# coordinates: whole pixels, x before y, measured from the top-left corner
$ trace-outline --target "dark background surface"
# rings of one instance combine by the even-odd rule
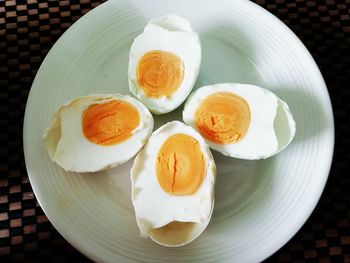
[[[30,0],[24,1],[0,0],[0,146],[0,220],[0,261],[24,261],[28,262],[43,261],[63,262],[68,261],[83,262],[88,260],[63,239],[50,223],[37,203],[28,179],[25,167],[22,146],[22,126],[26,100],[34,77],[43,59],[55,42],[70,25],[90,10],[104,1],[91,0],[69,1],[50,1]],[[266,261],[268,262],[350,262],[350,180],[349,175],[350,149],[350,124],[349,120],[350,96],[350,0],[329,1],[303,0],[288,1],[280,0],[267,1],[256,0],[257,3],[281,19],[302,41],[312,54],[326,81],[333,105],[336,129],[336,140],[334,158],[329,179],[320,201],[311,216],[297,234],[284,246]]]

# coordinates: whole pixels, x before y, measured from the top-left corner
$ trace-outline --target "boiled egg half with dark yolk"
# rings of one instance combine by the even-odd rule
[[[130,50],[128,75],[129,77],[129,87],[132,94],[142,101],[151,112],[157,114],[161,114],[169,112],[175,109],[184,101],[191,91],[197,78],[199,72],[201,61],[201,47],[198,34],[194,32],[189,22],[185,19],[177,15],[167,15],[160,18],[151,20],[145,27],[143,32],[133,42]]]
[[[214,207],[214,187],[216,175],[216,170],[214,161],[208,146],[200,134],[189,126],[177,121],[173,121],[166,124],[154,132],[143,149],[139,153],[135,159],[131,172],[132,188],[132,201],[135,209],[136,219],[142,236],[149,237],[156,242],[165,246],[179,246],[189,243],[201,234],[208,224]]]
[[[266,89],[253,85],[230,83],[225,83],[202,87],[191,94],[186,103],[183,112],[183,116],[184,122],[196,129],[205,139],[211,148],[228,156],[244,159],[262,159],[270,157],[276,154],[285,148],[292,140],[295,134],[295,122],[287,104],[270,91]]]
[[[62,106],[57,110],[44,134],[44,143],[51,159],[67,171],[82,172],[94,172],[115,166],[124,162],[135,156],[145,143],[152,132],[153,128],[153,117],[145,106],[133,97],[115,94],[95,94],[76,98]]]

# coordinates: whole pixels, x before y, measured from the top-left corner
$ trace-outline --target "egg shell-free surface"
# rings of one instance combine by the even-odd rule
[[[94,94],[86,96],[79,97],[67,103],[59,108],[53,117],[45,132],[43,141],[48,151],[50,158],[67,171],[82,172],[93,172],[112,167],[125,162],[134,156],[142,147],[151,133],[153,128],[153,117],[144,105],[132,97],[115,94]],[[86,139],[82,129],[82,114],[90,105],[108,102],[115,99],[126,101],[133,105],[137,110],[140,116],[140,123],[138,127],[134,129],[130,138],[118,144],[107,146],[103,146],[95,144]]]
[[[191,94],[186,103],[183,112],[183,116],[184,122],[196,129],[195,116],[195,112],[202,101],[209,96],[218,92],[230,92],[243,98],[248,103],[250,110],[250,122],[248,130],[245,136],[239,141],[235,143],[225,144],[219,144],[206,140],[210,147],[215,150],[220,152],[225,155],[243,159],[262,159],[267,158],[277,153],[286,147],[294,137],[295,133],[295,123],[287,104],[270,91],[266,89],[257,86],[245,84],[226,83],[201,87]]]
[[[129,67],[128,71],[130,92],[143,102],[150,111],[156,114],[161,114],[169,112],[178,107],[184,101],[191,91],[196,80],[199,72],[201,61],[201,47],[199,38],[197,33],[193,32],[190,23],[182,17],[175,15],[169,15],[152,20],[147,24],[144,30],[134,41],[131,47],[129,57]],[[148,97],[139,85],[137,78],[137,72],[138,62],[144,54],[153,50],[160,50],[174,53],[182,59],[184,64],[184,78],[179,88],[172,94],[168,96],[164,96],[157,98]]]
[[[151,229],[162,227],[173,221],[186,222],[192,222],[206,225],[210,218],[213,209],[214,193],[214,188],[216,173],[215,164],[209,148],[202,137],[191,127],[177,121],[173,121],[166,124],[154,132],[143,149],[138,154],[131,169],[132,191],[132,200],[135,210],[137,222],[140,227],[141,235],[148,236]],[[178,133],[182,133],[193,137],[198,141],[205,160],[206,173],[202,184],[194,194],[183,196],[176,196],[166,193],[160,186],[157,180],[156,173],[156,163],[158,152],[163,143],[172,135]],[[205,227],[200,227],[202,233]]]

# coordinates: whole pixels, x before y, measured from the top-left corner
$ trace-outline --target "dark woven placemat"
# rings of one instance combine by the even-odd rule
[[[32,81],[44,57],[55,42],[69,26],[84,14],[102,2],[93,0],[67,1],[56,1],[30,0],[24,1],[0,0],[0,142],[1,146],[0,151],[0,261],[34,261],[67,261],[82,262],[88,260],[66,242],[52,226],[40,208],[32,192],[25,169],[22,146],[22,127],[25,105]],[[336,142],[334,159],[328,183],[320,201],[312,215],[298,233],[282,248],[266,261],[270,262],[350,262],[350,179],[349,174],[350,150],[350,117],[349,113],[350,103],[350,57],[349,53],[350,39],[350,0],[329,1],[305,0],[273,0],[269,1],[257,0],[256,2],[277,16],[297,34],[312,54],[320,68],[326,81],[333,104],[336,127]]]

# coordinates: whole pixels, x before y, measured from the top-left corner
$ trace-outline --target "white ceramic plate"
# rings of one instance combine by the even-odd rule
[[[332,158],[334,139],[334,130],[331,104],[324,81],[313,59],[300,41],[287,27],[271,14],[249,1],[212,0],[185,0],[181,1],[161,0],[144,0],[121,1],[111,0],[90,12],[73,25],[56,43],[41,66],[31,89],[27,105],[24,124],[24,151],[29,178],[39,203],[57,230],[73,245],[93,260],[101,261],[128,262],[142,261],[149,262],[247,262],[260,261],[272,254],[292,237],[304,223],[316,205],[326,182]],[[41,142],[41,137],[50,117],[59,105],[77,96],[98,92],[129,94],[127,83],[128,52],[132,42],[150,19],[169,13],[176,13],[189,19],[195,29],[199,32],[203,49],[202,67],[196,87],[206,84],[221,82],[236,82],[256,84],[271,89],[288,103],[295,118],[297,127],[296,137],[290,146],[276,157],[261,161],[241,161],[214,154],[218,169],[216,192],[216,205],[210,225],[199,238],[189,245],[178,248],[167,248],[159,246],[152,241],[140,238],[130,198],[130,187],[129,172],[132,161],[114,169],[96,174],[74,174],[65,172],[49,160]],[[179,111],[156,118],[156,126],[181,116]]]

